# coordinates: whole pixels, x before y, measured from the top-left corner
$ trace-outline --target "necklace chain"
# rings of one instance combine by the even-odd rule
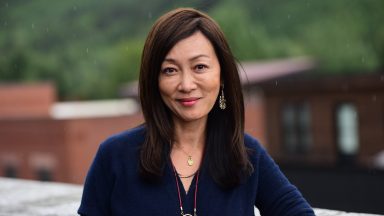
[[[190,175],[183,175],[179,173],[177,173],[180,178],[190,178],[195,176],[197,172],[197,171],[192,174]]]
[[[180,208],[180,212],[181,216],[192,216],[191,214],[184,214],[182,202],[180,190],[179,182],[177,178],[178,173],[177,175],[176,169],[174,165],[172,165],[175,177],[176,184],[177,188],[178,195]],[[198,216],[197,215],[197,194],[198,190],[199,174],[199,169],[197,172],[195,184],[194,202],[194,211],[193,216]]]

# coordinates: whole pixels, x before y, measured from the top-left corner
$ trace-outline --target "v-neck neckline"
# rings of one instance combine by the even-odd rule
[[[182,183],[181,179],[179,175],[175,175],[177,176],[177,180],[181,186],[182,188],[183,196],[188,197],[188,195],[192,192],[194,192],[195,188],[196,178],[197,174],[199,171],[200,170],[196,171],[196,173],[193,177],[188,189],[188,193],[184,186],[183,181]]]
[[[186,190],[183,184],[179,175],[176,175],[178,183],[179,183],[180,187],[181,195],[185,198],[189,197],[188,195],[192,192],[194,192],[195,188],[196,179],[196,175],[193,176],[192,180],[189,187],[188,192]],[[173,168],[174,166],[170,158],[169,158],[167,162],[167,171],[171,180],[169,185],[172,185],[177,191],[177,188],[174,176],[174,172]],[[201,167],[196,171],[196,174],[198,173]]]

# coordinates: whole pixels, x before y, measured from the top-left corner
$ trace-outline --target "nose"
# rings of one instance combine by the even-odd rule
[[[178,86],[178,90],[185,93],[188,93],[192,91],[197,88],[196,82],[195,78],[190,70],[184,70],[181,74],[180,78],[180,82]]]

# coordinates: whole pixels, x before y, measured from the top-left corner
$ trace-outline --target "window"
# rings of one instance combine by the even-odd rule
[[[52,173],[49,169],[43,168],[41,168],[37,170],[37,179],[41,181],[52,181],[53,179]]]
[[[57,160],[54,154],[47,152],[34,152],[30,154],[29,159],[29,164],[32,170],[36,171],[35,172],[36,179],[42,181],[53,181],[55,176],[54,175],[55,167],[56,169]]]
[[[339,105],[336,111],[336,116],[337,138],[337,142],[339,153],[343,155],[347,155],[352,156],[357,154],[359,146],[358,118],[357,108],[351,103],[344,103]]]
[[[312,143],[311,124],[310,107],[308,103],[304,102],[305,103],[291,103],[283,105],[282,114],[283,141],[285,150],[290,153],[304,153],[308,151]]]
[[[13,178],[17,178],[18,174],[17,169],[15,166],[11,165],[6,165],[4,169],[4,176],[6,177]]]
[[[21,161],[21,156],[17,154],[14,152],[0,152],[0,168],[2,169],[0,175],[10,178],[17,178],[20,174],[20,170],[19,169]]]

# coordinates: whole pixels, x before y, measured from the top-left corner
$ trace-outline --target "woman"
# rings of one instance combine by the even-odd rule
[[[254,215],[254,206],[258,207],[262,215],[314,215],[312,209],[294,186],[290,184],[267,153],[254,138],[244,134],[244,110],[243,97],[236,63],[222,32],[216,23],[205,14],[193,9],[182,8],[171,11],[159,18],[150,31],[143,50],[139,82],[140,98],[145,124],[136,128],[111,137],[101,144],[86,179],[82,200],[78,213],[82,215],[198,215],[203,216],[222,215],[239,216]]]

